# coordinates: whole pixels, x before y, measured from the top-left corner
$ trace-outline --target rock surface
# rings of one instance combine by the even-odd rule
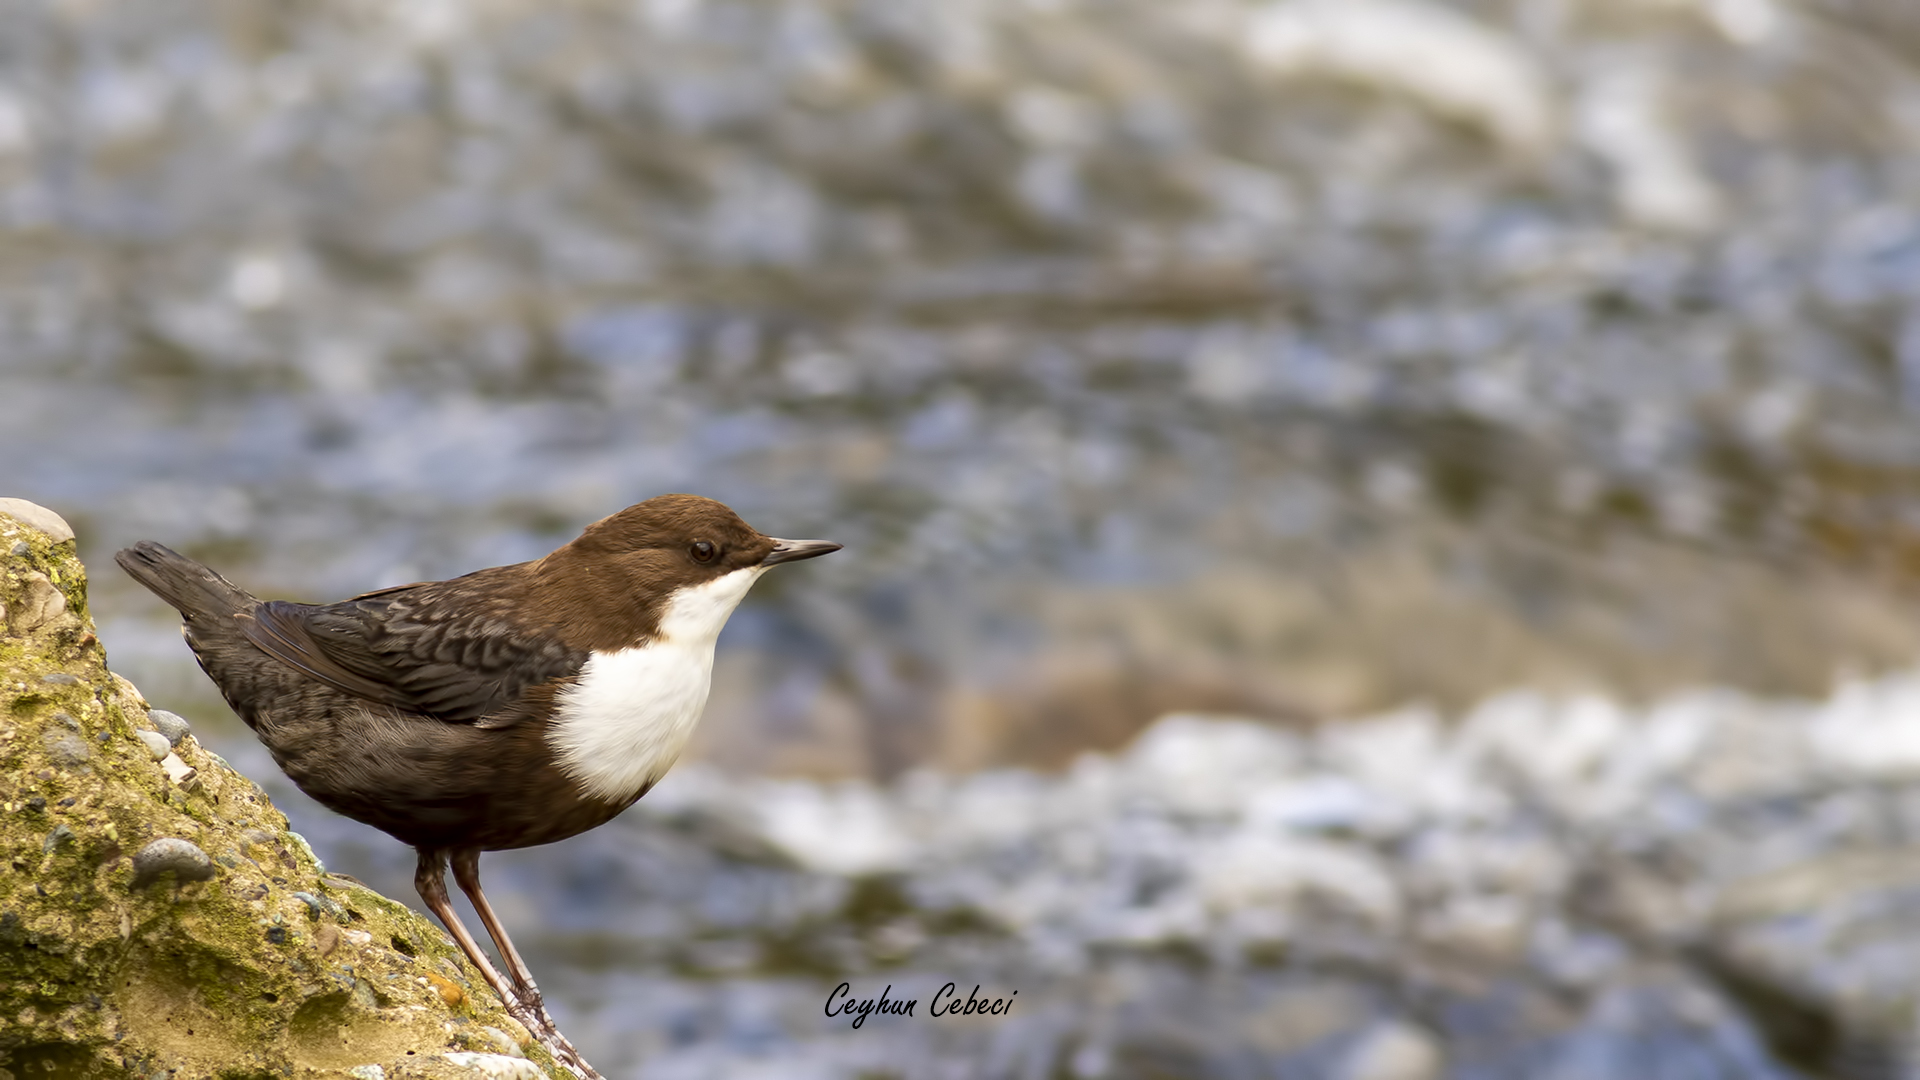
[[[59,517],[19,500],[0,501],[0,604],[4,604],[5,636],[0,639],[0,715],[0,1076],[380,1076],[393,1078],[557,1075],[434,923],[353,881],[328,875],[260,788],[183,732],[160,762],[153,751],[166,744],[136,688],[109,672],[88,612],[84,571]]]

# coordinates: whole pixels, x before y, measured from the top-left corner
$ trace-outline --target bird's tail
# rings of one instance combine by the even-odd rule
[[[179,611],[187,621],[229,622],[236,616],[258,606],[258,600],[211,569],[156,542],[142,541],[117,553],[114,560],[134,579]]]

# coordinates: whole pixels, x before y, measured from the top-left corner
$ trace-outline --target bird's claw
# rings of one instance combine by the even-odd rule
[[[560,1031],[535,990],[531,995],[507,994],[504,1002],[510,1015],[514,1016],[560,1065],[583,1080],[604,1080]]]

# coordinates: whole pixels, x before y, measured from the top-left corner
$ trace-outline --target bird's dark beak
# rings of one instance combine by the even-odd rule
[[[843,545],[834,542],[821,540],[794,540],[776,539],[774,548],[761,562],[761,566],[769,566],[816,557],[840,550]]]

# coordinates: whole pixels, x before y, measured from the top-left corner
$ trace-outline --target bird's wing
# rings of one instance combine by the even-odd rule
[[[440,602],[430,585],[385,590],[326,607],[270,600],[239,620],[249,640],[261,650],[320,681],[365,700],[448,721],[494,726],[512,722],[512,706],[532,687],[576,674],[588,657],[583,650],[570,649],[551,634],[526,634],[502,612],[477,611],[469,604]]]

